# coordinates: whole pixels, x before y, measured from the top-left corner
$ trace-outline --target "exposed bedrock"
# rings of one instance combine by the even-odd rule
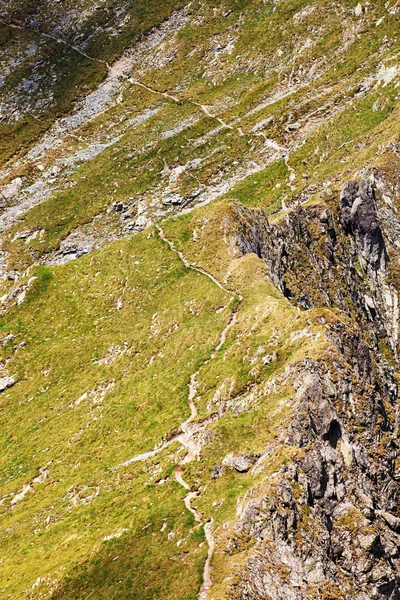
[[[331,333],[332,349],[330,362],[305,360],[299,369],[295,415],[286,433],[285,445],[302,449],[299,457],[282,468],[278,476],[272,476],[266,492],[261,498],[251,493],[244,500],[229,550],[235,555],[253,544],[251,556],[239,580],[231,588],[232,598],[249,599],[271,598],[275,600],[317,598],[371,600],[395,599],[399,597],[400,541],[398,449],[399,415],[396,411],[397,387],[392,371],[384,361],[375,357],[356,334],[335,326]]]
[[[380,173],[376,168],[363,175],[360,182],[350,181],[343,186],[339,201],[334,206],[322,205],[295,208],[276,224],[270,225],[266,216],[262,211],[253,211],[237,204],[238,221],[237,242],[239,249],[243,254],[254,252],[266,262],[271,279],[288,299],[303,309],[327,306],[337,307],[368,329],[370,340],[375,344],[379,338],[385,337],[396,354],[398,342],[398,293],[392,282],[393,278],[391,254],[396,258],[395,234],[400,228],[400,224],[394,210],[388,212],[387,204],[380,209],[378,205],[375,191],[380,182]],[[380,211],[385,218],[381,223]]]
[[[396,358],[398,338],[398,316],[393,261],[397,260],[395,238],[400,223],[388,202],[381,204],[382,174],[376,168],[364,174],[359,181],[346,182],[335,204],[296,208],[272,226],[264,213],[237,206],[238,225],[237,243],[242,254],[254,252],[265,261],[271,279],[287,298],[303,310],[323,306],[340,308],[352,321],[326,323],[331,349],[320,361],[305,360],[299,367],[294,418],[283,433],[282,444],[303,449],[299,456],[282,468],[278,476],[271,477],[269,488],[261,497],[249,492],[243,504],[229,551],[236,554],[251,546],[252,551],[241,576],[231,587],[232,598],[251,600],[262,598],[300,600],[307,598],[377,600],[400,598],[400,531],[399,502],[400,482],[398,389],[394,371],[382,353],[381,341],[386,339]]]

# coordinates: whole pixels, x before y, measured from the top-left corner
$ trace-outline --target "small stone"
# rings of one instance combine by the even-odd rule
[[[286,127],[286,132],[294,131],[300,129],[301,125],[301,123],[299,122],[295,122],[293,123],[289,123]]]
[[[115,202],[113,205],[113,209],[117,212],[122,212],[124,209],[124,204],[121,202]]]
[[[392,530],[400,530],[400,518],[399,518],[392,514],[387,512],[381,512],[380,514]]]
[[[354,9],[354,12],[357,17],[358,17],[362,16],[363,12],[363,9],[361,3],[358,3]]]
[[[26,290],[23,290],[18,296],[16,301],[16,305],[19,306],[25,300],[26,294]]]
[[[18,280],[19,276],[19,272],[15,270],[13,270],[8,272],[7,273],[7,279],[11,281],[14,281]]]
[[[13,386],[16,382],[15,376],[4,376],[6,377],[0,378],[0,392],[2,392],[9,388]]]
[[[211,470],[211,472],[210,479],[213,480],[217,479],[220,477],[221,477],[223,470],[223,466],[221,465],[214,465]]]
[[[0,197],[6,201],[8,201],[18,194],[22,186],[23,182],[21,178],[17,177],[10,183],[1,187],[0,188]]]
[[[310,571],[307,578],[309,583],[314,584],[319,584],[324,582],[325,581],[325,577],[324,572],[322,566],[320,566]]]
[[[360,535],[358,539],[360,546],[365,550],[369,550],[379,542],[379,538],[377,535],[373,534],[368,534],[370,535]]]
[[[179,206],[185,202],[185,199],[180,195],[179,194],[168,191],[164,191],[162,195],[162,203],[165,205]]]
[[[248,455],[234,456],[233,454],[229,454],[223,459],[222,465],[230,468],[237,471],[237,472],[242,473],[248,472],[251,467],[257,460],[258,456],[252,454]]]
[[[276,361],[277,359],[277,354],[275,351],[273,354],[267,355],[262,358],[262,363],[265,365],[267,365]]]

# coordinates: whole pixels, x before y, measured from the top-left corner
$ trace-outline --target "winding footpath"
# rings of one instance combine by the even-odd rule
[[[176,481],[189,492],[184,499],[185,506],[193,515],[196,522],[203,525],[205,535],[208,546],[207,556],[203,572],[203,581],[199,595],[199,600],[206,600],[210,588],[212,584],[211,569],[211,562],[215,544],[212,529],[212,520],[203,523],[200,515],[196,509],[192,507],[192,502],[197,496],[199,492],[191,491],[189,484],[183,479],[182,472],[182,467],[196,458],[199,459],[200,446],[193,440],[190,427],[191,422],[195,419],[198,413],[194,401],[197,390],[197,383],[196,379],[200,369],[214,359],[217,353],[225,342],[228,330],[236,323],[237,313],[235,309],[229,322],[221,333],[218,343],[211,355],[190,378],[188,401],[191,412],[191,416],[180,426],[184,436],[180,441],[188,450],[187,454],[179,464],[174,473]],[[187,267],[198,272],[207,277],[223,291],[231,296],[232,300],[235,295],[221,284],[214,276],[200,267],[190,264],[185,255],[175,247],[172,241],[167,238],[161,226],[156,226],[161,239],[167,243],[172,251],[176,253],[185,265]],[[242,301],[242,296],[239,296],[239,306]]]
[[[110,65],[106,61],[88,55],[83,51],[75,45],[71,44],[62,38],[59,38],[51,34],[40,31],[33,29],[21,24],[0,19],[0,23],[11,28],[20,30],[24,31],[28,30],[38,34],[38,35],[52,40],[58,43],[68,47],[87,59],[93,61],[106,65],[110,69],[111,69]]]
[[[184,436],[179,440],[188,450],[187,454],[179,464],[174,473],[176,481],[189,492],[184,499],[185,506],[194,516],[195,521],[203,525],[205,535],[208,546],[207,556],[203,572],[203,581],[199,595],[199,600],[206,600],[210,588],[212,584],[211,569],[211,562],[215,544],[212,529],[212,519],[206,523],[202,522],[201,516],[196,509],[192,506],[192,502],[197,496],[199,492],[191,491],[189,484],[183,479],[182,472],[182,467],[196,458],[199,459],[200,447],[195,441],[193,443],[190,425],[192,421],[196,418],[198,413],[194,401],[197,391],[197,376],[200,370],[207,364],[214,359],[218,352],[225,342],[227,333],[236,323],[237,315],[237,310],[243,299],[242,295],[237,295],[239,299],[238,305],[226,327],[222,331],[217,345],[208,360],[204,361],[194,374],[191,375],[189,388],[188,401],[191,413],[188,419],[180,426]],[[160,238],[167,243],[172,251],[175,252],[185,265],[187,267],[200,273],[208,278],[223,291],[231,296],[231,300],[236,296],[211,274],[200,267],[190,264],[183,252],[177,249],[172,241],[167,238],[161,226],[157,226],[157,228]]]
[[[0,23],[9,27],[23,31],[28,30],[33,32],[42,37],[49,39],[67,47],[89,60],[106,66],[111,77],[120,77],[127,73],[129,69],[129,56],[123,55],[113,64],[111,64],[105,60],[95,57],[89,55],[77,46],[67,41],[52,34],[31,29],[24,25],[15,22],[11,22],[0,19]],[[209,118],[213,119],[218,122],[221,127],[228,130],[236,130],[240,137],[247,136],[251,138],[254,136],[250,133],[244,132],[240,126],[229,124],[220,117],[212,112],[210,106],[196,101],[188,99],[182,100],[167,92],[163,92],[151,87],[132,77],[126,79],[132,84],[147,90],[151,93],[161,96],[167,100],[179,105],[188,104],[197,107]],[[274,142],[263,136],[265,138],[267,145]],[[256,133],[255,138],[261,135]],[[282,148],[277,145],[280,151]]]
[[[206,560],[204,565],[202,585],[198,596],[199,600],[206,600],[212,583],[211,570],[211,564],[215,543],[212,531],[212,519],[204,523],[200,514],[192,504],[198,495],[199,491],[193,491],[183,477],[183,467],[194,460],[199,460],[201,447],[197,439],[197,434],[204,429],[211,422],[217,417],[209,417],[198,423],[192,423],[198,415],[198,411],[194,402],[197,392],[197,376],[203,367],[213,360],[225,342],[228,331],[234,326],[237,320],[237,311],[243,299],[241,295],[228,289],[210,273],[200,267],[190,264],[183,252],[177,249],[172,241],[167,238],[161,226],[157,225],[157,230],[160,237],[181,260],[185,266],[207,277],[223,291],[229,295],[232,301],[236,296],[239,301],[233,312],[230,320],[221,333],[217,344],[210,356],[199,367],[190,377],[188,396],[188,403],[190,410],[190,415],[179,427],[178,434],[157,446],[153,450],[136,455],[127,461],[115,467],[114,471],[136,462],[145,461],[154,457],[176,441],[186,449],[186,453],[174,471],[174,476],[176,480],[187,492],[183,500],[186,508],[193,515],[195,522],[203,527],[208,547]]]
[[[108,75],[98,88],[89,94],[82,103],[69,115],[57,120],[49,131],[31,149],[25,157],[6,165],[0,173],[0,178],[11,176],[14,170],[24,164],[24,160],[35,160],[45,155],[52,146],[60,147],[64,139],[68,137],[82,141],[75,133],[81,126],[102,114],[118,102],[117,93],[127,84],[137,86],[177,106],[190,105],[199,110],[208,118],[214,120],[218,126],[216,130],[237,131],[238,135],[253,140],[262,137],[264,148],[274,152],[261,164],[251,163],[231,177],[228,185],[206,186],[195,205],[200,206],[207,204],[228,191],[232,187],[247,177],[258,172],[282,155],[289,156],[289,150],[281,146],[261,132],[245,132],[240,125],[241,119],[237,118],[230,123],[223,120],[212,106],[187,98],[180,98],[167,91],[161,91],[150,86],[133,77],[126,77],[132,65],[136,44],[126,51],[113,63],[89,55],[84,50],[53,33],[49,33],[29,28],[21,22],[13,22],[0,18],[0,23],[16,30],[29,31],[41,38],[47,38],[67,47],[89,60],[105,65],[108,71]],[[58,183],[50,184],[51,179],[48,169],[27,187],[23,187],[14,201],[0,216],[0,234],[10,229],[27,211],[59,191]],[[63,177],[68,176],[81,161],[89,160],[108,147],[120,140],[118,136],[101,144],[95,142],[89,145],[84,152],[77,150],[60,158],[59,162],[63,172]],[[183,207],[177,214],[184,214],[193,210],[193,206]],[[145,112],[144,118],[150,118],[154,110]]]

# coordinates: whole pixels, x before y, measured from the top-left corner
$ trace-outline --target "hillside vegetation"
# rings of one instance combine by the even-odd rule
[[[6,0],[0,8],[0,353],[0,520],[0,596],[8,599],[289,600],[395,600],[400,594],[400,429],[398,405],[400,176],[399,54],[400,6],[395,2],[288,0],[161,1],[75,0],[32,2]]]

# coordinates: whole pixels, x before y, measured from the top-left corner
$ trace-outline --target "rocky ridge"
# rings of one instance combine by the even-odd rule
[[[2,546],[0,589],[5,598],[75,600],[86,597],[188,600],[306,600],[396,600],[400,593],[399,331],[400,221],[398,7],[397,3],[259,2],[95,2],[41,3],[34,10],[23,2],[9,0],[0,10],[0,102],[3,157],[0,183],[1,283],[1,485],[0,509]],[[67,90],[64,104],[57,92]]]

